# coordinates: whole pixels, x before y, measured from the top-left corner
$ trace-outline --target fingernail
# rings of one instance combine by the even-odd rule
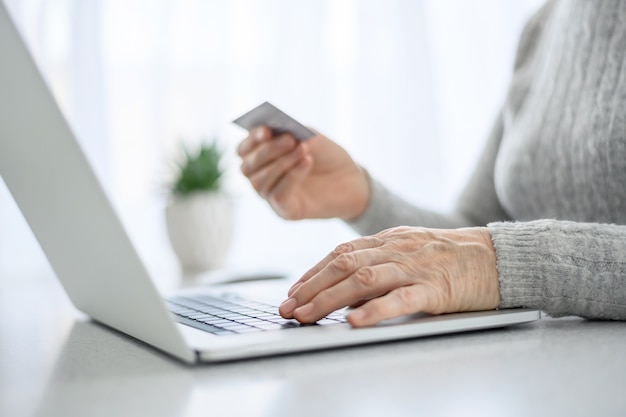
[[[258,128],[254,130],[253,134],[253,138],[257,141],[261,141],[264,139],[265,135],[265,130],[262,128]]]
[[[279,307],[279,309],[282,313],[286,315],[290,315],[293,312],[297,305],[297,301],[293,298],[289,298],[283,302]]]
[[[300,316],[307,316],[313,311],[314,307],[312,303],[310,303],[300,307],[294,311],[294,315],[296,314]]]
[[[360,321],[364,320],[366,316],[366,312],[364,310],[360,309],[357,309],[348,314],[348,316],[349,318],[355,321]]]

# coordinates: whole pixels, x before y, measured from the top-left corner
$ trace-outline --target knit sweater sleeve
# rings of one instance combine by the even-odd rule
[[[520,306],[541,309],[554,316],[574,315],[591,318],[626,320],[626,226],[550,220],[539,220],[527,222],[496,222],[488,225],[497,253],[497,265],[500,281],[501,307],[506,308]]]

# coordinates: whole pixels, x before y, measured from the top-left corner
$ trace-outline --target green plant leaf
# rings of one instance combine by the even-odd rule
[[[203,143],[196,152],[192,152],[186,147],[183,148],[185,156],[183,162],[178,163],[178,172],[172,188],[173,193],[180,196],[185,196],[196,192],[205,191],[217,191],[221,189],[224,171],[222,168],[222,163],[223,151],[219,148],[215,140],[210,143]]]

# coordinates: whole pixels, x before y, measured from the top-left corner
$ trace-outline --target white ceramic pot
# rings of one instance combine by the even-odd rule
[[[183,197],[176,196],[171,198],[166,208],[166,217],[167,229],[171,245],[180,262],[182,271],[184,276],[192,276],[204,272],[222,267],[226,259],[231,245],[234,225],[233,200],[225,194],[203,192],[205,193],[196,193]]]

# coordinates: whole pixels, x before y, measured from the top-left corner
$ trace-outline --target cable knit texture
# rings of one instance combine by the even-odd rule
[[[398,225],[415,225],[438,228],[450,228],[487,225],[492,235],[497,256],[502,308],[521,306],[541,309],[554,316],[577,315],[585,317],[626,320],[626,2],[618,0],[557,0],[548,3],[529,21],[520,39],[511,86],[504,106],[497,119],[480,161],[452,213],[440,214],[411,206],[373,179],[369,207],[360,218],[350,223],[359,233],[370,234]]]

